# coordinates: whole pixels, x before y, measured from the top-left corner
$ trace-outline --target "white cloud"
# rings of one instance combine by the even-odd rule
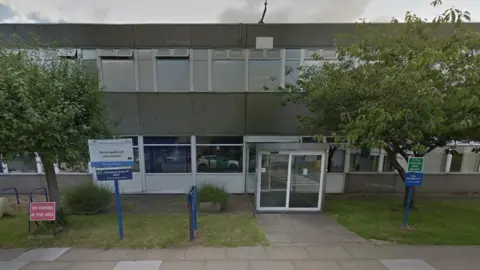
[[[283,0],[269,0],[268,9],[265,22],[277,23],[286,22],[353,22],[360,18],[366,8],[374,0],[321,0],[303,0],[299,1]],[[221,12],[219,16],[220,21],[225,22],[258,22],[261,16],[263,8],[263,0],[240,0],[241,4],[237,6],[228,7]]]
[[[204,23],[229,22],[256,23],[260,19],[263,8],[264,0],[120,0],[0,0],[0,21],[11,22],[57,22],[61,21],[77,23]],[[268,0],[269,4],[265,22],[288,22],[292,23],[313,22],[349,22],[356,21],[360,18],[378,21],[393,17],[402,18],[406,10],[412,10],[423,17],[431,18],[444,9],[453,5],[460,8],[467,9],[471,12],[475,21],[479,21],[480,9],[480,0],[444,0],[444,7],[434,8],[429,5],[431,0],[296,0]]]

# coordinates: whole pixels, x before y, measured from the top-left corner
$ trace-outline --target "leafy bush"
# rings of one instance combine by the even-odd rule
[[[82,184],[70,190],[66,193],[65,200],[66,205],[69,211],[73,214],[96,214],[106,212],[111,204],[112,197],[112,193],[107,187],[98,186],[91,182]]]
[[[203,184],[205,185],[201,185],[198,189],[198,198],[199,202],[210,202],[216,204],[220,204],[223,210],[226,206],[228,199],[229,195],[225,188],[223,186],[219,186],[211,184]]]

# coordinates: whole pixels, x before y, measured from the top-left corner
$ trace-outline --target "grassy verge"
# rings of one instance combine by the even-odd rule
[[[29,240],[27,232],[27,215],[23,213],[12,217],[6,217],[0,220],[0,248],[25,247],[73,247],[96,248],[155,248],[198,244],[208,246],[242,246],[263,245],[268,243],[263,232],[256,223],[253,217],[246,215],[199,215],[199,225],[198,236],[194,243],[188,242],[188,215],[162,215],[128,214],[124,215],[124,225],[125,237],[123,241],[118,240],[117,218],[115,214],[88,216],[69,216],[66,228],[53,239]]]
[[[366,238],[410,244],[463,245],[480,245],[480,200],[480,199],[433,199],[417,198],[417,210],[411,211],[408,222],[408,230],[402,229],[403,216],[402,201],[401,197],[389,198],[354,198],[350,199],[342,198],[334,198],[326,201],[327,212],[336,217],[338,222],[359,235]]]

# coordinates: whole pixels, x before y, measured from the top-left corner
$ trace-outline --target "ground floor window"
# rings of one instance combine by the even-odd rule
[[[130,139],[132,139],[133,146],[134,160],[134,164],[132,167],[132,172],[140,172],[140,165],[139,154],[138,137],[136,136],[125,136],[121,138]]]
[[[243,137],[232,136],[226,137],[199,136],[197,139],[197,172],[202,173],[239,173],[243,172]]]
[[[38,172],[36,159],[35,158],[35,154],[31,153],[33,154],[18,154],[12,159],[7,161],[6,163],[8,167],[8,171],[11,173],[36,173]]]
[[[350,159],[350,171],[355,172],[378,172],[379,157],[381,157],[377,154],[373,154],[371,150],[372,149],[360,149],[362,150],[352,151]]]
[[[190,136],[185,136],[183,137],[144,137],[144,148],[145,170],[146,173],[191,173],[191,153]]]

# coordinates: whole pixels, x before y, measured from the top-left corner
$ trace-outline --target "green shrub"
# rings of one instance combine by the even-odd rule
[[[112,192],[108,188],[96,185],[91,182],[82,184],[70,190],[66,193],[65,200],[65,204],[69,211],[73,214],[96,214],[101,213],[107,211],[111,204],[112,196]]]
[[[221,186],[210,184],[203,184],[205,185],[201,185],[198,189],[198,198],[199,202],[210,202],[216,204],[220,204],[223,210],[226,206],[229,196],[228,192],[226,190],[223,186]]]

